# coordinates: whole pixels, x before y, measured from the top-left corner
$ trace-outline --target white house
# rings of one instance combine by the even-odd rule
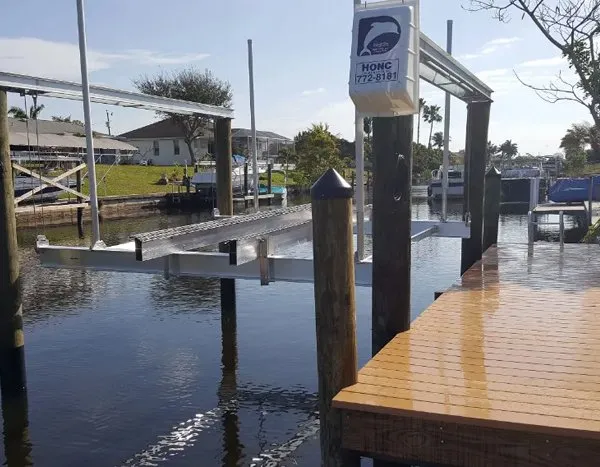
[[[170,119],[166,119],[125,133],[120,136],[139,149],[139,157],[155,165],[177,165],[191,164],[192,158],[184,138],[181,128]],[[279,149],[293,144],[292,140],[272,132],[262,131],[257,131],[258,154],[259,158],[278,155]],[[193,149],[197,159],[208,159],[214,152],[214,134],[211,122],[199,139],[195,140]],[[250,154],[249,148],[252,140],[250,129],[232,128],[232,142],[234,153],[246,156]]]
[[[187,145],[184,140],[183,130],[169,118],[125,133],[119,136],[138,148],[140,158],[153,164],[166,166],[178,164],[178,165],[191,164],[192,159]],[[196,158],[203,158],[206,154],[214,153],[213,142],[213,132],[211,128],[207,128],[200,137],[194,141],[193,148]]]

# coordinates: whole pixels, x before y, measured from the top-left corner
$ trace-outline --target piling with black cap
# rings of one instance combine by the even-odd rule
[[[487,251],[491,246],[497,244],[498,240],[501,194],[501,172],[496,168],[492,166],[485,175],[484,215],[483,252]]]
[[[332,399],[341,390],[357,382],[356,306],[355,301],[355,278],[352,211],[353,189],[336,170],[330,168],[311,188],[313,232],[314,282],[319,392],[321,465],[325,467],[358,466],[361,460],[356,454],[343,450],[341,446],[342,434],[342,415],[332,408]]]

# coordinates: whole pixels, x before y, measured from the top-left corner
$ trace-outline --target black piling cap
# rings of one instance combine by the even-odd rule
[[[311,196],[313,200],[342,199],[348,199],[353,197],[353,189],[343,177],[334,169],[332,167],[323,174],[311,188]]]
[[[501,172],[494,166],[490,167],[490,168],[486,174],[486,177],[496,177],[500,178],[501,176]]]

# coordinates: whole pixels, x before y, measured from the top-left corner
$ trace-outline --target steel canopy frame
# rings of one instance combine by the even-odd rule
[[[120,90],[102,86],[90,85],[90,101],[96,103],[154,111],[166,112],[187,115],[203,115],[216,118],[235,118],[233,109],[198,103],[147,95],[130,91]],[[0,71],[0,88],[9,92],[43,95],[44,97],[83,101],[82,85],[78,83],[53,79],[4,72]]]

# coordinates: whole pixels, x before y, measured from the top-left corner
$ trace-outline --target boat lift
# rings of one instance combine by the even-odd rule
[[[92,247],[54,246],[43,236],[39,236],[36,247],[43,266],[61,268],[90,269],[201,277],[241,279],[259,279],[263,285],[274,281],[313,282],[313,259],[294,258],[275,254],[282,248],[311,241],[312,225],[310,204],[255,213],[243,216],[219,217],[210,222],[134,235],[131,242],[107,247],[99,237],[99,221],[97,209],[92,209]],[[88,85],[85,63],[85,30],[83,26],[83,12],[79,10],[83,85],[51,79],[0,72],[0,88],[13,92],[84,101],[88,144],[91,140],[90,102],[181,114],[200,114],[212,118],[233,118],[233,110],[225,108],[152,96],[104,87]],[[492,90],[426,36],[420,32],[420,77],[432,84],[467,103],[491,101]],[[364,256],[364,237],[370,234],[370,212],[364,205],[364,159],[357,143],[357,203],[355,229],[359,246],[356,256],[356,285],[367,286],[371,285],[372,260]],[[470,222],[467,215],[466,221],[412,221],[412,240],[418,241],[431,236],[461,238],[470,238]],[[95,167],[92,148],[89,144],[87,161],[91,186],[95,178]],[[228,245],[228,252],[200,251],[218,245]],[[97,206],[97,194],[95,189],[90,189],[90,206]],[[357,142],[362,142],[362,118],[357,126]]]

